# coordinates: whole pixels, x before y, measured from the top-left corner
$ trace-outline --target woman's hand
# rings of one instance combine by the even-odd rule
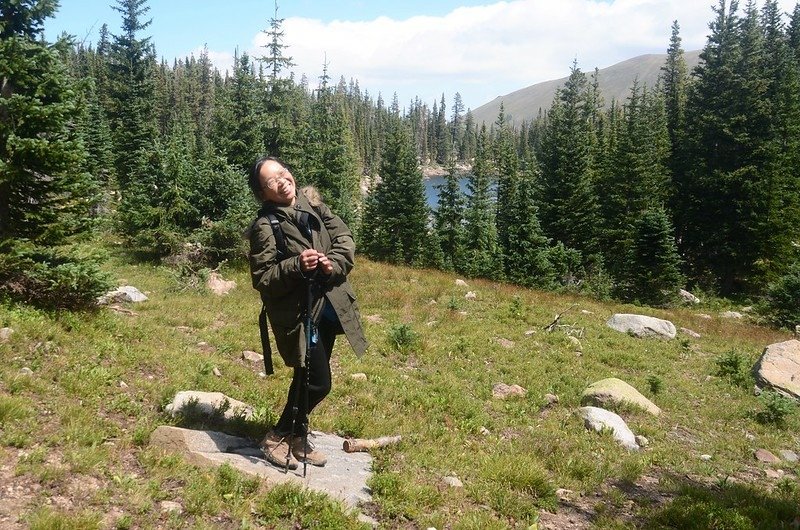
[[[313,271],[319,267],[324,274],[329,275],[333,272],[333,265],[326,255],[313,249],[305,249],[300,255],[300,263],[301,269],[305,274]]]
[[[314,249],[306,249],[299,255],[301,271],[305,273],[311,272],[315,270],[319,263],[319,256],[323,255]]]

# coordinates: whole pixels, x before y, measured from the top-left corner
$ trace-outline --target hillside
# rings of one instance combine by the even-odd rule
[[[497,119],[501,102],[503,103],[506,116],[516,123],[535,118],[541,108],[544,112],[551,106],[556,90],[563,85],[568,77],[538,83],[499,97],[473,110],[476,123],[486,122],[488,125]],[[636,57],[599,70],[599,86],[606,105],[613,100],[624,101],[628,96],[633,82],[637,77],[640,82],[650,87],[654,86],[660,73],[660,69],[666,60],[667,54],[649,54]],[[691,51],[684,54],[689,70],[698,64],[700,51]],[[583,70],[590,74],[593,70]]]
[[[778,528],[800,518],[799,465],[786,459],[767,465],[753,457],[756,449],[799,451],[800,418],[790,413],[784,426],[757,419],[766,404],[754,394],[749,368],[766,345],[790,338],[786,333],[718,317],[723,308],[712,304],[667,310],[626,306],[469,279],[464,287],[451,274],[378,264],[359,257],[352,279],[372,347],[359,362],[341,340],[336,344],[333,392],[311,419],[314,430],[361,437],[401,434],[404,442],[373,453],[372,503],[361,508],[385,528],[490,529],[528,528],[538,520],[539,528]],[[162,410],[178,389],[217,391],[257,406],[256,418],[240,429],[257,439],[274,420],[290,376],[281,366],[273,378],[259,377],[261,366],[243,361],[241,351],[260,349],[256,321],[260,304],[242,265],[222,269],[239,286],[222,298],[195,288],[172,269],[133,263],[114,249],[109,269],[120,281],[148,293],[149,301],[92,314],[49,313],[13,305],[0,305],[0,326],[15,330],[0,340],[0,528],[363,528],[353,516],[334,503],[295,489],[274,488],[221,467],[217,472],[193,467],[180,458],[151,447],[149,438],[156,426],[177,423]],[[616,409],[633,431],[650,440],[640,451],[625,451],[607,433],[588,432],[576,413],[587,385],[610,376],[626,380],[663,410],[658,417],[628,406]],[[641,339],[609,329],[605,323],[612,313],[640,313],[663,318],[701,334],[699,339],[681,333],[675,340]],[[496,383],[522,386],[523,396],[501,400],[492,395]],[[561,326],[548,333],[544,328],[562,311]]]

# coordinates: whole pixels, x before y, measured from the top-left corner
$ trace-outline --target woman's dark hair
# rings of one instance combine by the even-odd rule
[[[277,157],[273,156],[263,156],[255,161],[248,175],[248,184],[252,192],[256,199],[261,200],[261,186],[259,177],[261,168],[266,161],[273,161],[279,163],[284,168],[288,168],[287,164]]]

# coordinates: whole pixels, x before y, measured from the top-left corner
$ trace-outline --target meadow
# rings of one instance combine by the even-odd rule
[[[465,278],[467,287],[457,285],[453,274],[388,265],[359,258],[351,280],[358,297],[371,349],[359,361],[340,337],[333,356],[334,390],[311,418],[313,429],[354,437],[404,436],[401,443],[374,451],[373,502],[361,509],[383,528],[423,529],[592,528],[796,528],[800,517],[798,463],[764,464],[753,457],[756,449],[800,451],[796,407],[754,392],[751,368],[766,345],[792,338],[787,332],[717,316],[730,305],[716,300],[698,306],[662,309],[619,304]],[[0,305],[0,325],[15,331],[0,347],[0,520],[2,528],[310,528],[367,528],[335,500],[291,486],[273,487],[228,468],[199,469],[148,444],[150,433],[159,425],[180,423],[162,411],[178,390],[218,391],[257,407],[254,419],[236,426],[237,434],[258,438],[275,422],[291,373],[277,360],[275,376],[261,377],[262,366],[241,360],[242,350],[260,351],[257,320],[260,302],[243,264],[224,265],[220,272],[239,286],[226,296],[217,296],[202,288],[202,281],[171,268],[134,262],[114,247],[106,267],[122,284],[134,285],[149,296],[148,302],[126,305],[127,313],[104,308],[89,313],[47,312],[12,304]],[[576,414],[585,387],[609,376],[629,382],[663,410],[658,418],[633,408],[616,409],[635,433],[647,437],[649,444],[637,453],[622,449],[608,433],[589,432]],[[663,318],[701,334],[700,339],[679,333],[675,340],[640,339],[605,327],[612,313],[639,313]],[[501,400],[492,397],[493,386],[500,382],[525,388],[525,396]],[[561,311],[560,328],[544,329]],[[450,486],[444,478],[457,477],[462,486]],[[179,509],[165,509],[164,501],[178,503]]]

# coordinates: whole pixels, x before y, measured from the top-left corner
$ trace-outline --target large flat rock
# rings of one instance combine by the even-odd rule
[[[767,386],[788,397],[800,399],[800,340],[793,339],[788,341],[777,343],[767,346],[754,367],[756,379],[760,386]]]
[[[150,444],[168,451],[181,454],[189,462],[197,466],[214,467],[227,463],[242,473],[262,478],[271,484],[293,482],[343,501],[348,507],[355,508],[359,503],[371,501],[371,495],[366,483],[371,474],[372,457],[367,453],[346,453],[342,450],[344,438],[314,431],[309,438],[316,447],[327,455],[328,461],[326,467],[307,466],[307,475],[303,479],[303,465],[285,474],[283,468],[278,468],[266,462],[261,451],[254,441],[213,431],[192,430],[169,426],[160,426],[151,435]]]

